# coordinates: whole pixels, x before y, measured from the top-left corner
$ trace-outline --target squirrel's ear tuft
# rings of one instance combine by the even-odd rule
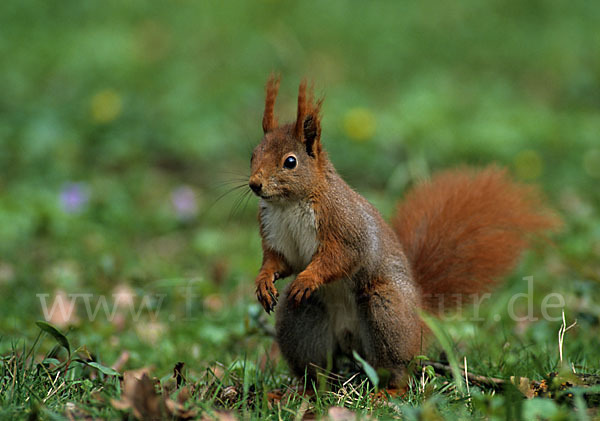
[[[266,86],[266,95],[265,106],[262,123],[264,134],[272,130],[277,127],[277,122],[274,116],[274,110],[275,102],[279,88],[280,82],[280,78],[278,75],[272,74],[269,79]]]
[[[298,98],[297,117],[294,129],[295,134],[297,138],[301,139],[303,134],[303,126],[304,120],[308,110],[306,86],[306,81],[307,80],[303,79],[300,84],[299,89]]]
[[[314,157],[319,154],[321,148],[320,141],[321,128],[320,123],[320,111],[322,99],[314,103],[312,91],[307,92],[307,87],[306,80],[302,80],[299,88],[297,118],[294,129],[296,137],[302,140],[305,144],[308,155]]]
[[[319,154],[321,146],[320,143],[320,132],[321,134],[320,120],[318,114],[313,114],[311,113],[305,117],[303,124],[303,139],[305,144],[306,150],[308,155],[314,157]]]

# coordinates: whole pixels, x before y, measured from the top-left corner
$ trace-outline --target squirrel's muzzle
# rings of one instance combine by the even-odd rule
[[[249,182],[249,186],[250,188],[255,194],[260,195],[260,193],[262,189],[262,183],[259,182],[259,181],[251,179]]]

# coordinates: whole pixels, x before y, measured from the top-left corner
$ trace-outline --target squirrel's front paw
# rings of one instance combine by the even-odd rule
[[[279,278],[278,274],[276,273],[270,276],[268,275],[259,274],[259,275],[256,281],[257,288],[256,291],[257,298],[267,313],[270,313],[273,309],[277,302],[277,298],[279,294],[273,282]]]
[[[295,303],[296,305],[300,304],[303,300],[308,298],[320,285],[319,281],[313,277],[308,275],[303,275],[301,272],[297,277],[292,283],[288,295],[289,299]]]

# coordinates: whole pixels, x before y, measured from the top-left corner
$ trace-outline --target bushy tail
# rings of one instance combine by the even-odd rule
[[[411,263],[414,276],[421,289],[424,307],[434,313],[460,302],[459,297],[482,292],[492,286],[497,279],[511,269],[528,243],[530,235],[559,226],[559,219],[544,208],[538,191],[533,187],[512,182],[505,171],[492,166],[482,170],[466,169],[452,170],[438,174],[431,180],[416,186],[399,206],[393,224],[398,236]]]

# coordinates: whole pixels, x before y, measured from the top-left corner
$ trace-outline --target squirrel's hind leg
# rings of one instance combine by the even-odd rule
[[[391,377],[389,387],[402,387],[406,381],[405,376],[406,367],[413,357],[420,352],[421,344],[421,322],[415,305],[416,299],[412,290],[408,291],[398,288],[398,285],[389,283],[380,283],[367,295],[361,296],[359,300],[359,310],[362,314],[360,325],[363,346],[364,358],[376,368],[383,368],[390,371]]]
[[[276,309],[276,337],[282,354],[295,374],[301,378],[306,373],[311,379],[316,379],[317,367],[329,369],[334,357],[335,343],[332,335],[326,308],[318,294],[314,294],[297,306],[289,302],[287,296],[289,289],[289,285],[285,292],[279,300]]]

